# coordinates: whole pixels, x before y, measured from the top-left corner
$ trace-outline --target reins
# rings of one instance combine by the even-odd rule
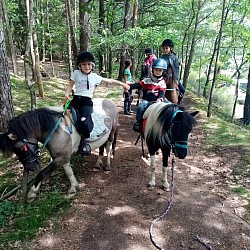
[[[38,160],[38,159],[41,155],[41,154],[55,132],[59,125],[61,121],[64,116],[67,109],[70,103],[71,102],[67,100],[65,103],[64,109],[62,113],[58,119],[55,125],[52,130],[49,134],[45,140],[45,141],[41,147],[42,148],[37,148],[39,149],[35,152],[33,152],[29,146],[29,144],[32,145],[37,145],[38,143],[31,142],[26,139],[24,139],[22,140],[24,145],[24,151],[27,151],[29,149],[34,157],[34,159],[30,161],[32,162]],[[22,161],[26,161],[31,157],[29,156],[22,160]]]
[[[69,106],[70,102],[69,100],[66,100],[66,102],[64,106],[64,109],[61,115],[58,119],[54,127],[46,139],[44,143],[40,149],[42,153],[42,151],[43,151],[47,144],[50,140],[52,136],[58,127],[61,121],[64,116],[66,111]]]

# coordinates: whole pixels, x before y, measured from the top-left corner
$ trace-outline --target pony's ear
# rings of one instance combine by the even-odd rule
[[[7,135],[9,138],[9,139],[14,140],[18,139],[17,138],[13,133],[11,133]]]
[[[199,112],[200,111],[195,111],[191,113],[190,113],[193,117],[197,115]]]

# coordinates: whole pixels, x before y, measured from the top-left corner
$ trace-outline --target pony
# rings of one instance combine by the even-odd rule
[[[169,157],[172,149],[175,156],[183,160],[187,156],[188,142],[188,136],[196,122],[194,117],[199,111],[191,113],[184,111],[184,108],[178,105],[170,103],[155,103],[150,105],[144,114],[144,125],[143,138],[147,145],[148,151],[150,155],[151,177],[148,186],[153,188],[156,184],[155,177],[156,168],[155,155],[158,150],[161,149],[163,161],[162,162],[162,189],[169,191],[169,184],[167,178],[168,157]]]
[[[0,151],[6,156],[10,156],[14,153],[27,171],[36,170],[39,164],[41,151],[46,147],[51,155],[51,162],[38,173],[34,182],[27,195],[27,201],[32,202],[36,197],[43,180],[51,174],[57,167],[62,166],[70,182],[70,186],[68,193],[72,196],[76,194],[76,190],[78,183],[70,165],[70,160],[72,156],[77,154],[81,138],[76,128],[78,126],[72,122],[71,118],[66,115],[62,107],[51,107],[32,110],[22,114],[9,121],[6,132],[0,134]],[[104,150],[106,147],[107,157],[107,162],[106,171],[110,171],[110,158],[114,153],[118,128],[118,112],[114,103],[110,100],[98,98],[93,98],[94,103],[92,116],[94,123],[94,128],[91,134],[91,138],[90,145],[92,150],[99,148],[99,155],[95,166],[98,170],[101,167]],[[43,144],[40,149],[38,142]],[[94,115],[100,119],[95,118]]]
[[[169,101],[176,104],[178,103],[178,94],[179,96],[178,89],[178,82],[176,79],[174,66],[171,64],[169,64],[165,73],[164,74],[164,78],[166,83],[166,87],[165,96],[167,99]]]

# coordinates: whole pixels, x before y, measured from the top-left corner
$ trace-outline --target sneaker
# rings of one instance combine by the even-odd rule
[[[127,111],[124,111],[124,115],[130,115],[132,114]]]
[[[141,133],[142,131],[142,127],[140,122],[136,122],[133,126],[133,130],[136,132]]]
[[[87,140],[83,140],[85,141],[81,144],[80,148],[80,152],[82,156],[89,156],[91,153],[91,148],[89,144],[89,141]]]

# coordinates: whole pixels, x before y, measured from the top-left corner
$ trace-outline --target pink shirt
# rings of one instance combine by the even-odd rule
[[[145,58],[144,61],[144,65],[147,65],[152,66],[153,62],[158,58],[153,54],[151,55],[150,56]]]

